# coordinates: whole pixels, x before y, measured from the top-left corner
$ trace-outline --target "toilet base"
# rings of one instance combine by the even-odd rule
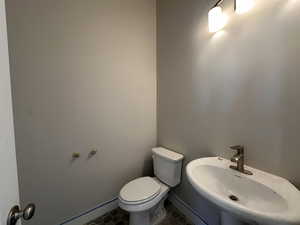
[[[152,209],[150,215],[151,221],[150,221],[151,223],[149,224],[154,225],[156,225],[162,222],[162,220],[166,217],[167,213],[164,205],[165,201],[167,198],[167,196],[165,196],[160,202],[157,206],[158,207],[154,207],[153,211]]]
[[[164,206],[164,203],[167,198],[167,194],[157,205],[150,209],[145,211],[135,212],[130,212],[130,220],[129,225],[156,225],[160,223],[166,216],[166,210]]]
[[[148,211],[143,211],[141,212],[131,212],[130,215],[130,220],[129,224],[132,225],[142,225],[140,224],[147,225],[151,225],[150,220],[150,215]]]

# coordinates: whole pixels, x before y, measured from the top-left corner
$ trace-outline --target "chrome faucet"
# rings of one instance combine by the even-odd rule
[[[237,166],[235,166],[231,165],[230,168],[238,171],[245,174],[249,175],[253,175],[253,173],[249,171],[244,168],[244,146],[240,145],[235,145],[237,146],[231,146],[230,148],[231,150],[235,150],[238,152],[231,158],[231,162],[237,163]]]

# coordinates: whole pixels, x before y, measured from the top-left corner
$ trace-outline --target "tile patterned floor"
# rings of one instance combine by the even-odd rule
[[[128,225],[129,223],[129,214],[125,211],[119,208],[118,208],[86,224],[87,225]],[[195,225],[192,223],[181,213],[168,201],[166,201],[165,206],[166,206],[167,214],[166,218],[158,225]]]

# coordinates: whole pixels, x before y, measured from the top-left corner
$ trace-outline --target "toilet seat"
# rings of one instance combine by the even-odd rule
[[[119,197],[121,198],[121,200],[127,204],[139,204],[150,201],[156,197],[160,192],[161,188],[161,185],[151,177],[142,177],[132,181],[127,184],[121,189]]]

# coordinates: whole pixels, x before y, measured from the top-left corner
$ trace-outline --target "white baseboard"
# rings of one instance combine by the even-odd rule
[[[181,199],[173,192],[171,192],[169,196],[169,201],[181,212],[192,222],[196,225],[208,225],[201,218],[195,210],[194,210],[186,203]]]
[[[118,198],[115,198],[111,200],[103,203],[102,203],[95,207],[82,213],[82,214],[75,216],[67,220],[60,224],[61,225],[83,225],[89,222],[90,221],[95,219],[117,208],[118,206]]]
[[[89,222],[90,221],[95,219],[117,208],[118,206],[118,198],[115,198],[111,200],[100,204],[92,209],[86,211],[79,215],[73,217],[67,220],[60,224],[61,225],[83,225]],[[168,199],[169,199],[176,208],[181,212],[192,222],[196,225],[207,225],[196,212],[173,192],[171,192]]]

